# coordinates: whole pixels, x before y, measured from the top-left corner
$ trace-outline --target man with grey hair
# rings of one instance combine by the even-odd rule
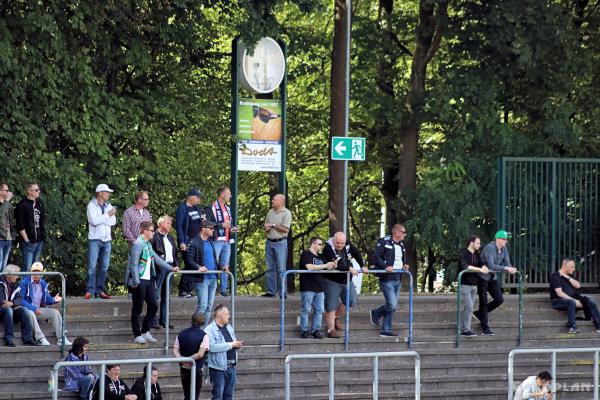
[[[272,208],[268,211],[263,228],[266,233],[266,246],[265,244],[266,260],[267,290],[263,297],[274,297],[276,293],[283,294],[284,277],[288,253],[287,238],[291,226],[292,218],[291,212],[285,206],[285,196],[282,194],[275,194],[271,201]]]
[[[171,233],[172,227],[172,218],[168,215],[163,215],[157,221],[158,227],[151,240],[151,244],[154,252],[172,267],[178,267],[179,263],[177,257],[177,248],[175,239]],[[166,290],[166,286],[164,282],[168,272],[160,268],[156,282],[156,288],[157,300],[160,296],[160,312],[158,324],[154,321],[152,328],[156,330],[160,326],[165,327],[166,303],[166,298],[169,294]],[[175,328],[171,324],[170,329]]]
[[[10,201],[13,195],[9,188],[8,184],[5,182],[0,182],[0,273],[7,264],[13,242],[16,238],[14,210]]]
[[[32,328],[28,316],[28,311],[22,305],[22,297],[20,288],[17,283],[18,275],[12,275],[9,273],[15,273],[20,271],[20,267],[10,264],[5,267],[4,272],[9,274],[0,276],[0,320],[3,320],[5,329],[5,345],[8,347],[15,347],[14,338],[14,322],[20,322],[21,328],[22,340],[24,345],[37,346],[37,342],[33,340],[32,333]]]

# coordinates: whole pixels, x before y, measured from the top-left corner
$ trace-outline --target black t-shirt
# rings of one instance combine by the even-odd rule
[[[558,270],[551,275],[550,280],[550,295],[551,299],[559,298],[555,291],[556,288],[561,288],[564,293],[570,297],[575,299],[579,299],[581,297],[578,291],[570,284],[569,280],[565,277],[561,276]]]
[[[228,330],[227,329],[227,325],[223,326],[222,327],[217,325],[224,337],[226,342],[230,343],[234,341],[233,340]],[[236,357],[236,350],[238,349],[233,348],[232,349],[227,351],[227,360],[230,361],[234,361],[235,363]]]
[[[458,261],[459,272],[463,270],[467,270],[469,265],[477,267],[483,266],[479,252],[472,253],[466,248],[461,250],[459,257],[459,263]],[[462,274],[461,285],[469,285],[476,286],[479,278],[478,274],[474,272]]]
[[[322,283],[322,274],[318,273],[312,273],[310,274],[300,274],[300,291],[323,292]],[[306,264],[322,265],[326,263],[321,255],[317,255],[313,254],[310,250],[306,250],[301,253],[300,260],[299,268],[302,270],[307,270]]]

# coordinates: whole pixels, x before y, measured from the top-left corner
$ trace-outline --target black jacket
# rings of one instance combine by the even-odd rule
[[[118,380],[113,383],[110,378],[106,374],[105,379],[105,395],[104,400],[124,400],[126,394],[134,394],[127,385],[122,379]],[[93,400],[99,400],[100,379],[99,378],[94,387],[92,397]]]
[[[18,283],[16,282],[13,284],[9,283],[5,278],[5,276],[0,276],[0,307],[7,301],[13,302],[13,309],[22,305],[22,296],[20,288]]]
[[[132,393],[137,395],[137,400],[162,400],[162,395],[159,383],[157,381],[156,385],[152,385],[151,392],[151,399],[146,399],[145,395],[146,387],[146,381],[144,377],[140,377],[135,380],[135,382],[131,389]]]
[[[163,239],[163,235],[156,230],[153,237],[150,241],[155,253],[159,256],[164,260],[166,260],[165,253],[165,249]],[[167,237],[172,246],[173,267],[178,267],[179,263],[177,257],[177,247],[176,242],[173,236],[168,232]]]
[[[204,250],[203,241],[198,235],[189,242],[187,250],[184,254],[185,262],[187,270],[197,270],[204,265],[204,261],[203,257]],[[203,282],[205,275],[199,274],[197,275],[192,275],[194,282]],[[213,252],[213,256],[215,261],[215,265],[218,267],[217,259],[213,243],[212,241],[208,240],[211,246]]]
[[[467,248],[463,248],[460,252],[459,256],[458,267],[458,271],[467,270],[469,265],[477,267],[481,267],[484,265],[479,252],[471,253]],[[461,281],[461,285],[467,285],[476,286],[480,278],[479,279],[478,273],[471,272],[463,274]]]
[[[405,247],[403,242],[394,242],[391,236],[386,236],[379,239],[378,240],[373,256],[375,270],[384,270],[388,267],[394,265],[395,259],[395,251],[394,244],[399,245],[401,249],[403,264],[405,260]],[[382,281],[400,280],[402,275],[401,273],[390,273],[388,274],[378,274],[379,279]]]
[[[16,206],[15,211],[16,229],[17,233],[24,229],[31,243],[36,243],[44,241],[46,236],[44,223],[45,217],[44,206],[39,198],[35,202],[24,197]],[[35,213],[35,209],[37,209],[39,213],[39,225],[38,229],[35,229],[34,219]],[[19,235],[21,239],[23,238]]]
[[[328,262],[338,260],[337,266],[335,270],[340,271],[349,271],[349,268],[352,267],[352,259],[354,259],[358,264],[361,269],[365,263],[358,249],[354,245],[347,241],[346,244],[339,255],[335,252],[331,238],[325,246],[323,252],[323,257],[327,263]],[[344,274],[323,274],[325,279],[328,279],[334,282],[345,284],[348,277]]]

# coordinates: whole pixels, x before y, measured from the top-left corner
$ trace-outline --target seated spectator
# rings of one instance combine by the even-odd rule
[[[64,377],[65,385],[64,390],[69,391],[78,392],[81,399],[89,399],[89,394],[96,380],[97,376],[94,375],[90,366],[88,365],[83,366],[70,366],[65,368]],[[72,347],[65,361],[88,361],[89,359],[87,353],[89,345],[89,341],[82,337],[78,337],[72,342]]]
[[[17,283],[18,275],[2,275],[0,278],[0,320],[4,320],[5,333],[4,337],[6,346],[11,347],[15,347],[14,336],[14,322],[20,322],[21,326],[22,341],[24,345],[36,346],[38,343],[32,339],[32,328],[25,308],[21,306],[22,300],[21,292]],[[10,273],[19,272],[20,268],[14,264],[10,264],[5,267],[4,272]]]
[[[60,345],[62,337],[62,317],[60,311],[54,308],[47,307],[62,302],[62,297],[58,294],[53,297],[48,293],[48,283],[39,275],[33,275],[24,277],[21,282],[20,287],[22,295],[22,305],[34,313],[37,321],[45,320],[51,322],[57,339],[57,344]],[[37,323],[34,327],[36,339],[45,345],[49,344]],[[31,271],[43,272],[43,265],[39,262],[32,263]],[[71,343],[65,336],[65,345],[71,345]]]
[[[104,385],[104,400],[137,400],[138,398],[130,389],[124,381],[120,380],[120,365],[116,364],[114,365],[106,365],[106,373]],[[98,380],[95,385],[93,391],[92,400],[100,400],[99,392],[100,394],[99,386],[100,380]]]
[[[514,400],[552,400],[552,393],[548,391],[548,386],[552,379],[551,374],[546,371],[542,371],[536,376],[530,376],[519,385],[515,393]]]
[[[600,333],[600,313],[594,300],[579,293],[581,286],[580,282],[573,278],[575,270],[575,263],[573,259],[563,259],[560,269],[552,274],[550,278],[550,292],[551,304],[554,309],[568,312],[568,334],[579,334],[576,324],[576,313],[578,309],[583,309],[586,320],[592,319],[596,327],[596,333]]]
[[[162,400],[162,396],[160,386],[158,383],[158,379],[159,375],[157,367],[152,367],[151,384],[151,395],[150,399],[146,399],[146,368],[143,369],[143,375],[135,380],[135,382],[131,390],[137,397],[140,400]]]

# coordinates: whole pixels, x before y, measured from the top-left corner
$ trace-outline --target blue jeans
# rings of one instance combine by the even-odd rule
[[[113,242],[109,241],[104,242],[100,240],[88,240],[88,279],[86,292],[92,295],[96,295],[104,291],[105,282],[110,263],[111,250]],[[99,268],[97,271],[97,265]]]
[[[213,246],[219,267],[229,266],[229,263],[231,251],[231,246],[228,241],[218,240],[213,241]],[[228,274],[220,274],[220,289],[221,293],[226,293],[228,290]]]
[[[228,367],[226,371],[210,368],[210,376],[212,384],[212,400],[232,400],[237,378],[235,367]]]
[[[287,251],[287,239],[276,242],[273,242],[267,239],[265,249],[266,253],[267,277],[267,293],[273,294],[282,293],[282,285],[285,284],[284,279],[284,275],[286,271]]]
[[[576,328],[576,315],[577,311],[575,299],[556,298],[551,301],[552,308],[563,311],[567,311],[568,317],[568,324],[570,328]],[[582,296],[579,299],[582,304],[584,313],[586,319],[592,319],[597,329],[600,329],[600,312],[595,301],[587,296]]]
[[[77,379],[77,385],[79,389],[79,391],[80,397],[84,397],[87,398],[92,388],[92,384],[94,381],[94,377],[93,377],[89,375],[84,375]]]
[[[7,264],[8,260],[12,246],[12,240],[0,240],[0,271],[1,273],[3,269]]]
[[[33,340],[32,331],[32,327],[27,316],[27,311],[23,306],[16,309],[9,307],[0,307],[0,321],[4,321],[4,338],[6,342],[12,342],[14,339],[14,323],[20,321],[22,341],[25,342]]]
[[[204,313],[205,319],[205,328],[208,324],[210,319],[212,309],[217,286],[217,281],[216,277],[210,279],[208,276],[204,276],[203,282],[195,282],[195,288],[197,293],[198,303],[196,310]]]
[[[320,330],[322,321],[322,315],[324,311],[324,292],[301,291],[301,303],[302,305],[300,315],[300,326],[302,332],[308,331],[308,317],[311,310],[314,310],[312,321],[312,326],[310,332],[312,333]]]
[[[21,242],[22,248],[22,252],[23,262],[24,266],[22,272],[27,272],[30,270],[31,266],[34,262],[38,262],[40,259],[41,253],[43,246],[43,242],[38,242],[34,243],[30,242],[29,243],[25,242]]]
[[[373,313],[376,319],[383,318],[381,328],[381,332],[391,332],[393,319],[393,316],[397,307],[399,294],[401,286],[401,280],[380,281],[380,287],[386,302],[387,303],[373,310]]]

